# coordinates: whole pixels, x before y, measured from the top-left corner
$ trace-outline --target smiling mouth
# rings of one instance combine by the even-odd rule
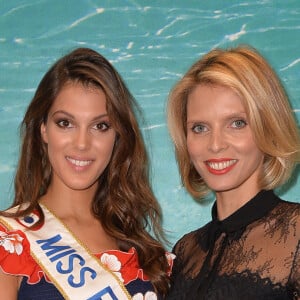
[[[206,161],[206,163],[209,167],[210,168],[214,170],[216,170],[218,171],[226,169],[235,164],[238,161],[235,159],[231,160],[230,160],[219,162]]]
[[[83,167],[91,164],[93,162],[90,160],[79,160],[73,159],[69,157],[67,157],[67,160],[74,165],[79,167]]]

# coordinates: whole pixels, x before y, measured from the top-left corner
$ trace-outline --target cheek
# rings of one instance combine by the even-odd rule
[[[256,167],[262,164],[264,159],[264,155],[257,146],[253,139],[249,138],[248,141],[243,142],[245,143],[240,143],[238,146],[239,152],[243,154],[247,159],[249,163],[253,164],[254,167],[256,164]]]
[[[96,139],[94,142],[94,147],[98,149],[99,152],[104,153],[107,155],[111,155],[112,152],[114,147],[115,141],[115,137],[116,136],[113,135],[109,136],[104,139]]]
[[[255,160],[256,161],[258,166],[260,165],[262,166],[264,159],[264,155],[256,146],[253,150],[253,160]]]
[[[241,153],[245,153],[245,154],[254,156],[256,155],[260,155],[261,153],[261,152],[254,141],[252,137],[251,136],[248,138],[246,138],[238,140],[235,142],[236,146],[236,148],[240,150]]]
[[[187,150],[191,158],[192,159],[197,156],[201,155],[203,150],[201,144],[201,142],[191,138],[188,135],[187,140]]]
[[[48,151],[49,155],[51,151],[52,155],[56,155],[60,153],[66,148],[69,143],[69,139],[70,140],[67,136],[55,134],[50,132],[48,132],[47,139],[47,143],[46,145],[48,149]]]

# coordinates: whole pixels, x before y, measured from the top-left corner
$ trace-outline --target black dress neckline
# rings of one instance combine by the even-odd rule
[[[236,231],[241,229],[255,221],[263,217],[277,205],[280,200],[274,193],[272,190],[263,190],[258,192],[255,196],[236,211],[232,214],[223,220],[219,222],[217,215],[217,203],[215,202],[212,208],[212,223],[216,223],[217,227],[219,227],[222,232],[229,234]]]
[[[242,235],[248,225],[263,217],[275,207],[279,203],[280,199],[276,196],[272,190],[263,190],[259,192],[250,200],[240,208],[222,221],[218,220],[217,215],[217,203],[215,202],[212,208],[212,220],[207,226],[206,236],[199,236],[199,243],[201,247],[206,253],[207,250],[207,255],[201,270],[198,275],[197,286],[198,294],[200,298],[204,296],[212,281],[216,274],[218,266],[226,246],[234,240],[238,240]],[[209,266],[214,249],[216,240],[222,235],[220,234],[224,234],[221,247],[211,267]]]
[[[234,300],[247,299],[298,299],[300,292],[299,276],[300,272],[300,204],[282,200],[271,190],[262,190],[245,204],[225,219],[218,221],[217,212],[217,206],[215,202],[211,210],[212,216],[211,221],[202,227],[184,235],[174,246],[173,251],[176,256],[172,274],[172,286],[167,299],[182,300],[186,299],[195,300],[202,299],[213,300],[230,299]]]

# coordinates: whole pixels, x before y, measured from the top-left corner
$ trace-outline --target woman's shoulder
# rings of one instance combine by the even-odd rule
[[[187,251],[187,249],[192,249],[189,251],[192,251],[197,248],[199,247],[199,242],[207,234],[209,226],[210,226],[211,222],[208,223],[202,227],[189,232],[184,234],[175,244],[172,251],[177,256],[179,253],[183,251]]]
[[[143,280],[148,280],[147,276],[144,274],[143,270],[139,267],[138,255],[135,249],[136,248],[132,248],[127,251],[113,250],[108,250],[96,255],[99,259],[101,263],[111,271],[118,277],[119,277],[124,284],[136,279],[139,278]]]
[[[282,234],[287,235],[294,238],[296,242],[300,239],[300,203],[288,201],[280,199],[278,204],[271,212],[267,217],[269,224],[273,225],[278,231],[282,232]]]
[[[34,281],[38,279],[38,274],[36,266],[37,266],[30,254],[30,244],[28,240],[24,231],[20,230],[13,230],[8,228],[0,218],[0,266],[3,272],[8,274],[15,275],[20,275],[27,276]],[[34,278],[34,274],[37,274],[37,278]]]
[[[144,272],[144,270],[140,267],[139,262],[138,254],[135,248],[133,247],[127,251],[115,250],[108,250],[96,255],[100,259],[101,263],[107,267],[110,270],[116,274],[125,284],[131,281],[138,279],[145,281],[149,280],[148,276]],[[173,265],[173,261],[175,257],[172,253],[166,251],[167,262],[168,260],[170,273]]]
[[[280,202],[284,204],[284,205],[291,206],[292,206],[296,208],[300,208],[300,204],[299,200],[294,200],[296,201],[291,200],[287,200],[280,197],[279,198]]]
[[[295,220],[299,220],[297,221],[300,222],[300,203],[298,202],[294,202],[280,199],[279,204],[277,207],[277,210],[274,210],[279,214],[286,215],[287,217],[292,218]]]

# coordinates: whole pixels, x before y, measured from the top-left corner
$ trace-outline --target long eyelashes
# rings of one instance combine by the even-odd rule
[[[236,129],[241,129],[245,128],[248,124],[246,120],[242,119],[236,119],[232,121],[225,127]],[[204,133],[208,131],[209,131],[209,127],[206,125],[202,123],[191,124],[190,129],[191,131],[197,134]]]
[[[66,119],[58,119],[60,120],[56,120],[55,123],[58,127],[64,129],[76,127],[76,124],[72,124],[74,123],[70,120]],[[93,125],[91,125],[91,128],[98,131],[106,131],[110,129],[111,128],[111,124],[110,123],[106,121],[102,121],[102,122],[97,123]]]
[[[55,120],[56,125],[61,128],[68,128],[72,127],[72,126],[71,122],[67,119],[60,119],[56,121]]]
[[[110,129],[111,127],[111,125],[107,122],[101,122],[92,127],[94,128],[101,131],[106,131]]]
[[[246,125],[247,127],[247,122],[245,120],[241,119],[237,120],[236,120],[232,122],[232,127],[237,129],[241,129],[245,127]]]
[[[192,126],[191,129],[193,132],[198,133],[206,132],[207,131],[207,127],[205,125],[201,124],[196,124]]]

